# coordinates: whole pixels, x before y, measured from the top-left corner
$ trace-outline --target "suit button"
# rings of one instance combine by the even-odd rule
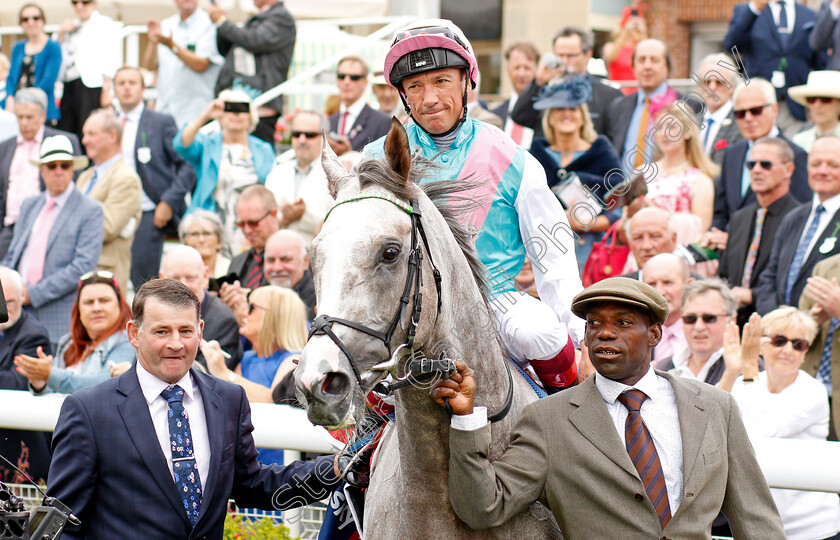
[[[640,493],[636,493],[635,495],[635,499],[640,502],[644,500],[644,496]]]
[[[447,153],[443,153],[440,158],[443,163],[448,163],[449,159],[449,154]]]

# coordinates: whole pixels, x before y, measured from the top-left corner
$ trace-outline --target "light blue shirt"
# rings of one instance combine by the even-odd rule
[[[651,98],[665,94],[669,87],[666,79],[652,92],[649,95],[640,88],[637,93],[637,102],[626,133],[625,142],[622,156],[622,166],[626,167],[626,157],[639,142],[638,135],[641,124],[642,115],[645,108],[645,98]],[[644,162],[647,163],[651,161],[652,145],[647,145],[644,152],[645,156]],[[652,116],[648,117],[648,131],[649,133],[654,124]],[[629,173],[633,170],[626,170],[625,172]]]

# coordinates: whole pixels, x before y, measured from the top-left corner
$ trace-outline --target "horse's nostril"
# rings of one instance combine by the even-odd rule
[[[328,395],[344,395],[347,391],[349,387],[349,379],[345,374],[338,372],[331,372],[326,375],[322,383],[321,388],[322,393]]]

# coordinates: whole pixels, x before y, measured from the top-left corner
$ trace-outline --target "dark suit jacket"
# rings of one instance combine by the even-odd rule
[[[826,239],[834,234],[836,228],[840,226],[840,211],[836,212],[815,243],[813,248],[803,263],[792,289],[789,303],[785,301],[785,293],[788,274],[798,243],[807,223],[811,211],[812,203],[801,205],[788,213],[779,226],[779,230],[785,233],[776,235],[768,264],[759,277],[757,291],[754,295],[758,312],[763,315],[782,305],[790,305],[797,306],[808,277],[810,277],[815,266],[818,262],[840,252],[840,241],[835,241],[831,249],[826,253],[820,253],[820,249]]]
[[[750,143],[746,140],[742,140],[730,146],[725,150],[720,176],[716,179],[716,187],[714,207],[713,226],[725,231],[729,229],[729,220],[736,211],[756,201],[755,195],[751,188],[747,189],[745,196],[741,195],[742,173]],[[795,167],[791,180],[790,193],[801,203],[810,202],[812,197],[812,192],[808,184],[807,161],[807,152],[780,133],[779,137],[786,141],[794,151],[794,161]]]
[[[222,349],[232,356],[225,361],[229,368],[233,369],[240,362],[243,352],[239,331],[239,325],[232,310],[217,297],[206,292],[201,306],[201,316],[204,321],[204,329],[203,338],[208,341],[213,340],[218,341]],[[200,349],[195,360],[206,366],[206,362]]]
[[[788,87],[805,84],[810,71],[823,68],[826,62],[826,54],[815,52],[809,45],[809,39],[816,22],[816,13],[800,3],[795,3],[795,18],[793,30],[784,46],[776,27],[769,4],[757,17],[745,2],[736,4],[724,42],[724,49],[729,51],[736,47],[743,60],[744,66],[750,77],[759,77],[770,80],[773,72],[777,70],[783,57],[786,58],[787,65],[784,69],[785,77],[785,87],[776,90],[779,100],[786,99],[792,115],[802,121],[806,120],[804,107],[787,98]]]
[[[141,180],[143,190],[156,205],[163,200],[173,209],[173,218],[170,222],[171,230],[166,232],[177,235],[177,225],[186,208],[184,197],[186,193],[182,186],[196,185],[196,173],[192,165],[185,161],[173,148],[173,143],[177,130],[174,120],[171,116],[144,108],[138,126],[134,156],[136,170]],[[145,150],[139,150],[144,147],[149,149],[147,155]]]
[[[215,88],[216,94],[233,86],[236,78],[243,84],[263,92],[268,91],[286,80],[291,62],[296,38],[296,28],[295,21],[291,14],[285,7],[283,2],[279,1],[264,11],[252,16],[241,26],[228,19],[216,29],[216,42],[219,53],[225,57],[225,62],[219,74]],[[236,65],[235,56],[237,46],[253,53],[254,65],[253,73],[240,73],[235,70]],[[264,105],[282,112],[283,99],[282,95]]]
[[[722,164],[726,148],[743,139],[735,118],[733,109],[726,118],[717,133],[708,156],[718,165]]]
[[[0,144],[0,228],[2,228],[5,216],[10,169],[17,144],[17,138],[13,137],[1,143]],[[45,126],[43,138],[58,135],[64,135],[71,141],[75,155],[83,155],[78,138],[75,134],[70,133]],[[42,177],[40,178],[41,190],[45,189]]]
[[[51,353],[50,339],[46,328],[36,319],[25,311],[22,310],[20,318],[15,325],[4,331],[0,343],[0,389],[11,390],[28,390],[28,380],[14,370],[13,356],[21,354],[37,357],[37,349],[40,345],[46,355]],[[46,479],[50,463],[49,434],[44,432],[4,429],[0,429],[0,454],[14,463],[21,457],[22,445],[28,452],[28,460],[29,466],[27,472],[34,480]],[[0,463],[0,481],[10,481],[16,473],[7,467],[4,463]]]
[[[733,232],[729,236],[726,248],[721,257],[718,269],[718,276],[726,281],[731,286],[740,286],[742,278],[747,255],[755,228],[755,221],[758,208],[758,203],[753,203],[737,211],[730,220],[730,228]],[[769,261],[775,236],[784,217],[791,211],[798,207],[800,203],[789,193],[769,206],[762,229],[758,253],[750,282],[750,288],[755,299],[758,294],[758,285],[759,277],[766,267]],[[739,322],[744,316],[748,317],[755,309],[755,304],[739,308]]]
[[[735,538],[785,539],[782,524],[732,396],[704,383],[678,378],[659,372],[673,386],[680,424],[685,495],[677,512],[663,530],[641,480],[617,432],[592,375],[580,385],[527,405],[512,433],[510,446],[499,460],[489,463],[490,423],[475,431],[450,430],[450,497],[456,514],[474,529],[500,524],[538,500],[549,505],[566,540],[618,538],[629,539],[671,538],[685,540],[710,539],[712,522],[721,510],[728,516]]]
[[[68,527],[62,538],[110,539],[121,537],[156,539],[221,538],[229,498],[233,497],[240,507],[285,508],[307,504],[326,496],[335,484],[331,455],[312,462],[296,462],[287,467],[260,465],[253,439],[249,405],[243,388],[192,369],[193,380],[203,400],[211,453],[209,469],[197,524],[191,528],[159,443],[134,367],[120,377],[70,395],[64,401],[53,437],[53,459],[49,476],[49,494],[64,502],[82,522],[81,527]]]
[[[823,0],[819,13],[817,15],[816,23],[809,37],[809,44],[812,49],[816,51],[825,51],[829,49],[833,51],[832,55],[828,58],[825,69],[832,70],[840,70],[840,26],[831,14],[830,9],[831,0]]]
[[[587,76],[592,85],[592,96],[587,104],[595,131],[599,134],[607,135],[614,144],[615,142],[607,132],[608,118],[608,111],[612,102],[623,95],[621,91],[602,82],[599,78],[588,75]],[[535,99],[543,87],[538,85],[534,79],[520,95],[516,104],[511,112],[511,118],[519,124],[534,130],[534,138],[543,136],[541,123],[542,111],[535,110],[533,106]]]
[[[391,119],[383,113],[376,110],[366,104],[352,126],[346,129],[347,136],[354,151],[360,151],[369,143],[387,134],[390,128]],[[340,113],[335,113],[329,116],[330,132],[337,132],[339,127],[340,117]]]

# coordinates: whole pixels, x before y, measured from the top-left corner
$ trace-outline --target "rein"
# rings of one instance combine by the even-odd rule
[[[426,234],[423,227],[418,201],[414,199],[410,204],[388,193],[373,192],[354,194],[337,200],[325,215],[324,222],[333,210],[340,205],[366,199],[380,199],[391,203],[409,215],[412,223],[411,242],[406,280],[398,309],[387,329],[383,332],[353,321],[327,315],[319,315],[313,321],[307,339],[317,335],[327,335],[344,354],[350,363],[360,387],[364,388],[361,373],[356,360],[344,343],[332,330],[332,325],[336,323],[366,334],[383,342],[390,356],[389,360],[373,366],[371,370],[392,372],[397,382],[380,381],[374,388],[375,392],[388,395],[399,389],[420,381],[430,379],[438,375],[448,378],[456,372],[455,361],[446,358],[432,359],[414,357],[414,340],[422,309],[422,264],[424,247],[431,264],[437,296],[437,306],[436,317],[440,314],[442,306],[442,277],[433,260]],[[496,422],[504,418],[511,408],[513,399],[513,382],[510,368],[505,361],[508,377],[508,394],[501,409],[487,416],[489,421]],[[397,377],[395,372],[400,352],[405,347],[411,357],[406,376]],[[406,331],[403,343],[392,352],[391,341],[398,325]],[[412,299],[414,306],[407,329],[402,321]],[[446,409],[452,415],[447,402]]]

